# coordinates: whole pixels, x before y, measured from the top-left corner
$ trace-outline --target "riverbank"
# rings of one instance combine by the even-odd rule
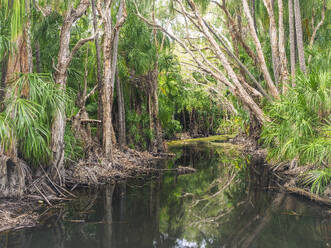
[[[238,145],[218,142],[191,141],[183,145],[170,146],[169,150],[177,156],[161,162],[167,170],[161,170],[156,174],[134,178],[111,185],[106,185],[97,190],[83,189],[76,191],[77,199],[46,208],[36,228],[29,228],[0,234],[0,246],[4,248],[21,247],[32,248],[46,246],[50,248],[65,247],[110,247],[118,248],[133,247],[142,248],[155,246],[160,247],[201,247],[209,241],[213,247],[292,247],[294,243],[303,248],[318,247],[325,247],[330,229],[330,220],[329,209],[299,197],[281,192],[277,186],[278,179],[270,173],[264,161],[256,160],[238,150]],[[196,173],[182,176],[168,170],[189,164],[196,169]]]
[[[276,163],[268,161],[268,166],[270,170],[280,181],[279,185],[279,189],[287,193],[292,194],[303,197],[307,199],[323,205],[331,207],[331,185],[329,185],[322,195],[314,194],[316,193],[311,192],[310,187],[306,184],[302,180],[305,175],[310,171],[316,169],[313,165],[307,166],[299,166],[296,160],[290,162]],[[245,152],[256,158],[259,158],[265,161],[267,161],[268,150],[257,145],[255,141],[248,137],[244,135],[239,135],[229,141],[235,144],[241,144]]]
[[[38,211],[44,208],[55,207],[57,203],[76,198],[75,194],[75,190],[82,187],[87,188],[94,188],[104,184],[113,184],[116,182],[130,178],[133,178],[163,171],[177,171],[178,175],[195,172],[192,170],[187,170],[185,166],[172,169],[159,168],[158,161],[174,155],[170,153],[158,154],[153,154],[146,152],[139,152],[125,147],[122,151],[118,150],[114,151],[113,163],[107,163],[101,160],[97,157],[92,157],[88,160],[83,160],[74,166],[70,166],[66,172],[66,179],[67,187],[62,190],[59,188],[63,194],[62,196],[43,195],[38,192],[27,194],[22,199],[1,200],[0,223],[0,231],[4,231],[14,229],[35,226],[38,222],[39,216]],[[249,154],[256,159],[265,161],[267,153],[265,149],[256,148],[251,140],[242,136],[223,135],[221,136],[213,136],[201,138],[170,141],[168,143],[169,148],[189,144],[198,146],[205,145],[216,148],[220,148],[225,152],[229,150],[234,150],[241,153]],[[297,187],[295,179],[308,168],[296,167],[291,168],[289,165],[284,164],[276,166],[268,165],[268,169],[279,179],[279,189],[286,192],[303,196],[321,204],[330,206],[330,199],[311,194],[307,189]]]
[[[109,163],[101,157],[97,156],[90,156],[85,160],[81,160],[77,163],[67,166],[65,174],[66,183],[66,187],[61,187],[50,180],[46,173],[43,175],[35,176],[29,183],[26,188],[28,189],[21,197],[2,199],[0,201],[0,232],[35,226],[38,222],[39,216],[38,212],[45,208],[54,207],[61,202],[76,198],[75,191],[80,188],[96,188],[104,184],[113,184],[124,179],[146,175],[150,173],[154,173],[158,170],[157,165],[159,161],[173,155],[169,153],[154,154],[147,152],[140,152],[126,147],[121,149],[114,148],[113,162]]]

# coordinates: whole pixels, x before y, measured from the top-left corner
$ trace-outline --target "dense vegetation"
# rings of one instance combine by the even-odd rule
[[[269,151],[269,159],[277,163],[285,162],[295,166],[310,166],[310,170],[302,177],[302,184],[311,187],[314,192],[322,193],[331,180],[331,98],[330,3],[325,0],[274,0],[227,1],[191,0],[147,1],[121,0],[79,0],[73,1],[31,0],[0,0],[0,47],[1,79],[0,148],[1,156],[0,187],[6,189],[17,187],[17,180],[7,179],[9,175],[24,175],[22,166],[17,166],[14,174],[8,172],[8,161],[21,165],[23,160],[31,170],[43,165],[54,181],[63,184],[65,165],[74,166],[76,161],[87,158],[97,150],[110,164],[117,149],[123,150],[126,146],[139,150],[148,150],[155,153],[165,151],[164,140],[181,137],[194,137],[220,133],[245,133]]]

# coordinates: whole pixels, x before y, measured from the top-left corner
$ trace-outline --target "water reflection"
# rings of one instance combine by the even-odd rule
[[[83,192],[77,201],[47,212],[42,220],[43,225],[37,228],[8,233],[0,234],[0,248],[26,248],[78,248],[93,247],[97,248],[162,247],[279,247],[328,247],[331,240],[331,220],[324,209],[310,203],[285,194],[270,191],[275,179],[269,176],[262,160],[249,161],[247,157],[241,155],[235,147],[229,147],[224,144],[210,145],[202,143],[184,146],[172,148],[177,155],[174,159],[164,162],[164,166],[171,168],[190,165],[197,169],[198,173],[187,175],[179,175],[175,173],[160,173],[151,177],[106,186],[98,192]]]

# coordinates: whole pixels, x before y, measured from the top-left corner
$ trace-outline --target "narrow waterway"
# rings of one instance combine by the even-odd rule
[[[269,175],[263,162],[249,158],[240,152],[240,149],[221,140],[212,141],[208,140],[175,145],[170,147],[171,152],[175,153],[176,157],[160,163],[159,167],[165,169],[157,175],[135,179],[105,187],[97,192],[80,192],[79,199],[44,213],[39,227],[0,234],[0,248],[116,248],[181,247],[220,247],[299,248],[331,247],[331,218],[327,215],[328,210],[305,200],[289,195],[278,193],[274,186],[275,179]],[[180,175],[176,172],[169,170],[181,166],[192,166],[198,171],[193,174]]]

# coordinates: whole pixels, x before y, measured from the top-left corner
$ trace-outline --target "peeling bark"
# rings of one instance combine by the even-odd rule
[[[70,43],[70,31],[73,24],[84,14],[86,10],[89,6],[89,0],[82,0],[79,4],[76,9],[70,7],[66,14],[61,30],[60,41],[60,46],[58,56],[58,64],[57,62],[54,78],[56,84],[59,84],[64,93],[66,87],[67,77],[67,70],[70,63],[73,57],[75,52],[83,45],[89,41],[93,38],[84,39],[79,41],[71,51],[69,47]],[[53,155],[51,163],[51,175],[54,180],[58,182],[61,186],[65,183],[64,180],[64,135],[66,122],[65,109],[64,103],[62,103],[55,115],[52,126],[51,148]]]
[[[105,0],[103,10],[101,7],[101,0],[98,3],[98,10],[100,15],[101,15],[104,28],[103,54],[104,55],[103,74],[103,81],[101,94],[102,104],[102,122],[103,126],[102,131],[102,144],[104,155],[107,159],[112,160],[112,126],[111,105],[112,93],[113,91],[111,87],[112,77],[112,65],[111,67],[112,59],[112,51],[111,53],[112,45],[112,31],[111,8],[111,0]]]
[[[101,16],[104,29],[103,54],[104,55],[103,74],[103,82],[101,95],[102,103],[102,121],[103,125],[102,144],[104,154],[107,159],[112,160],[112,145],[114,133],[113,129],[112,120],[112,116],[113,90],[114,90],[113,79],[115,76],[113,73],[113,68],[112,64],[113,60],[113,52],[112,52],[114,41],[116,34],[124,23],[126,17],[125,6],[124,0],[122,0],[123,12],[122,18],[118,19],[114,27],[112,27],[111,12],[111,7],[112,1],[110,0],[103,1],[99,0],[97,3],[97,9],[100,16]]]

